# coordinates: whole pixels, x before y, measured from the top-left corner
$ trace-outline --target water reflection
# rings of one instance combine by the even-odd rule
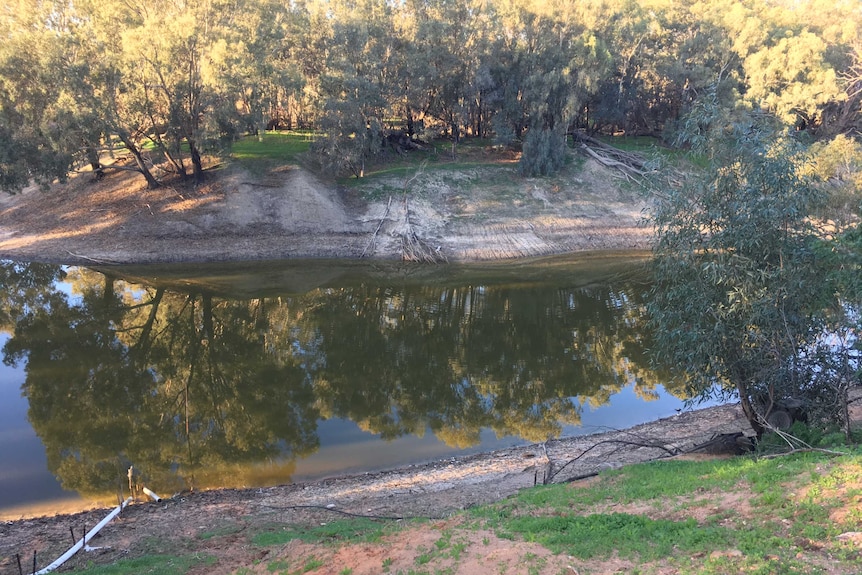
[[[346,419],[385,439],[431,432],[451,447],[476,445],[484,429],[537,442],[558,435],[564,425],[578,425],[584,404],[602,405],[628,384],[646,400],[653,396],[660,378],[648,369],[640,294],[645,290],[634,275],[600,282],[570,274],[568,288],[556,278],[549,282],[547,261],[534,278],[522,271],[519,283],[492,281],[487,274],[441,279],[450,269],[378,279],[355,274],[335,279],[329,266],[323,285],[299,294],[278,291],[281,275],[269,276],[254,294],[248,270],[242,272],[243,298],[232,297],[225,281],[164,279],[145,284],[80,268],[68,270],[37,264],[7,263],[0,265],[0,328],[12,334],[3,349],[5,363],[27,365],[23,393],[29,402],[29,420],[46,447],[49,467],[66,488],[86,494],[112,493],[131,462],[147,482],[167,491],[193,487],[288,482],[297,460],[315,452],[320,444],[319,423],[326,418]]]

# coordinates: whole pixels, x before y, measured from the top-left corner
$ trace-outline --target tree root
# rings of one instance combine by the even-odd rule
[[[408,198],[405,193],[404,200],[404,209],[405,215],[403,231],[399,234],[401,239],[402,260],[409,261],[427,263],[443,263],[448,261],[446,257],[441,251],[441,246],[434,247],[418,236],[412,224],[410,215],[411,215]]]

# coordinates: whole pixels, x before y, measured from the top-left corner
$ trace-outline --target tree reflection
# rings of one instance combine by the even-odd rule
[[[4,362],[26,361],[25,395],[29,398],[31,423],[47,447],[50,467],[66,488],[94,494],[114,489],[131,461],[151,483],[172,488],[245,483],[241,474],[264,463],[278,468],[278,481],[288,480],[295,460],[318,449],[317,422],[322,418],[344,418],[385,439],[431,431],[445,443],[459,448],[477,444],[482,429],[539,442],[560,434],[563,424],[579,425],[583,404],[600,405],[629,384],[648,400],[659,380],[647,367],[640,289],[632,284],[575,289],[541,286],[467,286],[443,287],[363,285],[315,290],[303,295],[238,300],[215,296],[203,290],[188,293],[132,284],[83,269],[70,271],[71,296],[53,285],[61,272],[39,270],[41,280],[3,291],[0,306],[15,332],[4,348]],[[1,270],[10,278],[22,270]]]

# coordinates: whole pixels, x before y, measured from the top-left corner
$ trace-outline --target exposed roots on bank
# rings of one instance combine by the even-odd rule
[[[433,246],[421,238],[416,232],[411,220],[411,214],[408,197],[405,193],[404,200],[404,212],[405,216],[402,230],[400,233],[402,257],[403,261],[409,261],[425,263],[445,263],[447,259],[441,250],[440,246]]]

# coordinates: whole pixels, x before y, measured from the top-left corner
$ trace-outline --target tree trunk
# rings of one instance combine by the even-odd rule
[[[179,144],[175,145],[176,150],[176,154],[173,153],[170,148],[161,136],[159,134],[157,129],[155,135],[154,140],[157,145],[176,173],[181,175],[184,180],[187,174],[183,163]]]
[[[475,126],[475,135],[480,138],[484,138],[483,129],[483,103],[481,97],[477,99],[476,119]]]
[[[408,103],[405,110],[406,120],[407,134],[412,141],[415,135],[415,128],[412,111],[412,110]]]
[[[204,175],[201,157],[198,148],[193,140],[188,140],[191,158],[194,170],[194,182],[198,184],[202,183],[204,179]]]
[[[147,187],[151,189],[159,187],[159,183],[155,178],[147,167],[140,151],[132,141],[128,133],[121,131],[117,135],[135,159],[138,171],[144,176],[147,182]]]
[[[101,164],[98,151],[93,147],[88,144],[85,148],[85,153],[88,161],[91,167],[96,180],[101,180],[104,176],[103,166]]]
[[[740,399],[741,406],[746,417],[755,433],[758,440],[761,438],[764,432],[764,428],[760,421],[759,416],[755,410],[751,402],[748,386],[743,382],[737,382],[737,388]]]

